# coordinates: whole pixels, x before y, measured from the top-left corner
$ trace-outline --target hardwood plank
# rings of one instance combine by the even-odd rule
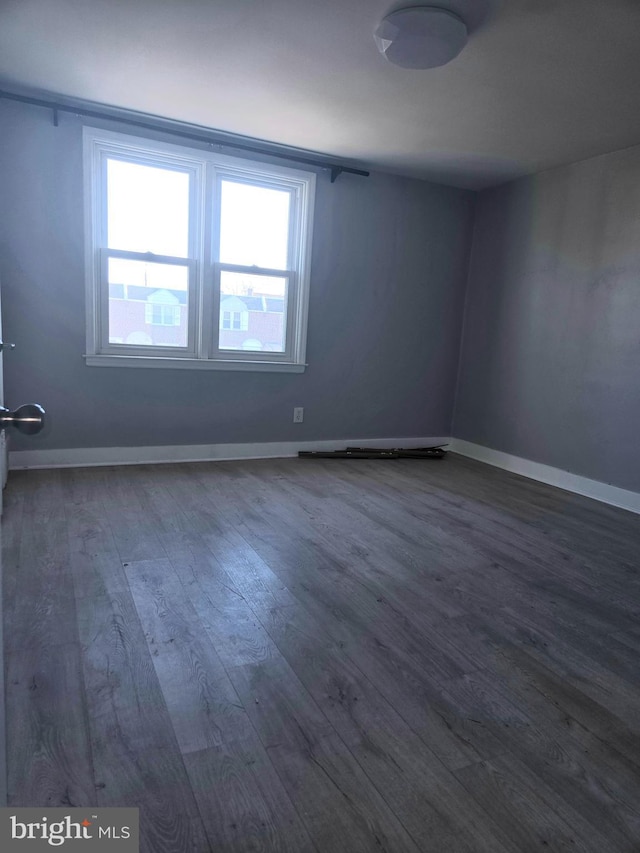
[[[2,532],[1,538],[2,556],[2,571],[0,575],[3,587],[3,615],[5,616],[14,605],[17,586],[22,572],[21,567],[21,543],[23,532],[23,516],[24,496],[20,490],[4,490],[3,499]]]
[[[31,645],[10,652],[7,659],[6,707],[7,728],[8,804],[17,807],[39,806],[88,806],[97,804],[87,720],[84,707],[80,655],[77,643],[76,644],[50,645],[42,648]]]
[[[459,722],[452,710],[442,699],[438,684],[461,670],[430,659],[411,638],[405,628],[399,640],[380,612],[380,603],[370,593],[367,598],[359,595],[353,585],[342,583],[343,575],[330,562],[319,557],[315,550],[298,542],[292,545],[289,538],[274,536],[268,527],[262,524],[256,534],[244,526],[243,531],[253,546],[270,565],[276,565],[291,590],[313,616],[323,624],[329,637],[347,652],[363,672],[380,687],[381,691],[434,751],[450,767],[459,767],[502,750],[493,742],[488,753],[472,740],[472,735],[486,741],[484,733],[471,731]]]
[[[154,662],[161,673],[166,695],[169,690],[178,733],[186,728],[191,739],[193,728],[201,730],[205,739],[207,727],[223,725],[220,742],[234,744],[250,735],[244,722],[245,712],[256,722],[247,704],[259,705],[260,699],[243,697],[240,709],[233,701],[235,694],[229,695],[231,685],[222,681],[218,656],[205,651],[193,632],[201,623],[183,599],[185,594],[169,563],[155,562],[129,565],[128,575],[142,618],[155,642]],[[268,665],[277,667],[281,680],[280,689],[263,697],[265,712],[258,730],[265,748],[291,796],[295,795],[304,815],[303,819],[318,848],[328,849],[327,830],[318,835],[319,815],[325,814],[337,797],[336,786],[346,785],[355,796],[354,783],[359,786],[358,800],[365,805],[370,797],[385,814],[386,807],[361,771],[324,717],[315,707],[280,657],[275,646],[263,630],[263,646],[274,645]],[[361,804],[343,823],[342,830],[348,831],[354,850],[364,849],[376,837],[389,837],[388,849],[416,849],[390,813],[385,819],[374,818],[376,809],[367,817]],[[211,638],[237,689],[236,680],[242,682],[237,661],[246,659],[233,644],[225,643],[223,625],[234,630],[239,610],[213,610],[202,627]],[[194,721],[192,710],[196,704],[193,699],[184,701],[185,691],[189,689],[186,682],[201,685],[197,704],[206,709],[207,723]],[[323,745],[316,748],[334,768],[334,774],[328,782],[326,768],[318,770],[316,755],[307,758],[310,740]],[[243,636],[241,645],[251,647],[249,658],[254,659],[254,643]],[[289,729],[291,719],[300,727],[299,734],[292,738]],[[221,682],[209,685],[205,681],[211,671]],[[285,683],[296,695],[287,697],[283,689]],[[282,721],[282,710],[286,705],[288,717]],[[178,672],[187,672],[187,679],[180,679]],[[267,701],[274,702],[272,712],[267,707]],[[193,750],[193,740],[187,740],[187,746]],[[330,836],[334,845],[338,836],[334,833]],[[185,707],[189,716],[182,720]],[[281,751],[280,739],[287,745]],[[215,644],[216,637],[223,645]]]
[[[455,647],[450,647],[444,637],[441,642],[429,633],[427,619],[417,626],[398,602],[394,602],[380,585],[365,575],[365,558],[348,557],[340,559],[326,547],[324,540],[300,532],[300,519],[289,504],[279,512],[271,511],[274,501],[269,501],[258,520],[245,521],[241,532],[260,554],[266,554],[271,543],[275,546],[276,552],[265,558],[271,564],[275,563],[281,566],[280,571],[289,570],[290,574],[285,575],[285,582],[297,598],[307,597],[310,592],[330,611],[340,614],[340,618],[352,628],[356,629],[380,650],[391,649],[406,668],[411,669],[418,665],[434,680],[449,678],[452,670],[461,673],[474,667]],[[285,532],[286,540],[273,535],[274,528]],[[296,583],[293,579],[289,584],[288,577],[301,579]],[[207,542],[213,537],[205,537]]]
[[[323,641],[309,630],[310,615],[300,608],[271,608],[265,625],[289,664],[366,772],[422,851],[466,851],[494,853],[504,850],[492,828],[487,825],[486,815],[428,747],[350,659],[343,649]],[[498,752],[503,748],[495,741]]]
[[[96,782],[98,804],[104,806],[134,805],[140,808],[141,831],[141,850],[148,851],[190,850],[194,853],[209,850],[209,844],[187,775],[137,614],[119,562],[114,562],[108,551],[102,552],[87,565],[87,552],[72,549],[78,586],[76,603],[85,690],[85,697]]]
[[[285,853],[305,853],[317,850],[294,807],[261,744],[252,749],[245,745],[242,750],[237,742],[223,747],[212,747],[203,751],[187,753],[184,757],[186,766],[214,853],[257,851]]]
[[[594,548],[584,548],[582,536],[556,543],[550,535],[552,527],[541,530],[536,522],[540,514],[535,505],[523,499],[523,493],[540,486],[547,503],[554,501],[556,493],[565,496],[562,500],[575,499],[576,513],[580,516],[585,505],[590,513],[596,502],[508,474],[476,462],[471,468],[482,476],[468,476],[470,461],[452,457],[444,472],[436,466],[429,467],[429,479],[406,478],[407,467],[393,465],[388,477],[398,493],[405,491],[410,500],[406,511],[419,515],[429,513],[429,522],[463,534],[460,538],[500,560],[505,561],[522,556],[536,564],[537,571],[571,575],[576,582],[589,579],[602,590],[624,592],[628,587],[630,579],[626,563],[622,563],[614,540],[608,548],[599,547],[594,561]],[[628,526],[621,541],[635,544],[622,546],[627,554],[635,548],[638,537],[635,527]],[[562,524],[563,512],[550,515],[556,523]],[[605,525],[600,525],[600,535],[610,538]],[[618,516],[634,518],[632,514],[619,511]],[[431,481],[443,487],[434,491]],[[637,577],[630,580],[638,589]],[[518,515],[518,507],[525,509]]]
[[[227,527],[222,535],[206,535],[189,544],[189,558],[172,562],[179,567],[181,577],[204,583],[214,580],[226,585],[247,600],[264,607],[297,605],[298,600],[279,577],[239,532],[233,528]]]
[[[45,648],[51,645],[72,644],[77,641],[77,630],[75,625],[73,584],[69,564],[69,543],[64,508],[58,505],[45,504],[36,512],[32,506],[25,510],[19,559],[20,573],[17,563],[7,569],[14,572],[14,580],[8,579],[7,593],[12,593],[5,606],[5,642],[7,655],[18,648]]]
[[[188,600],[185,592],[169,560],[132,563],[126,568],[132,593],[155,671],[160,683],[182,753],[205,750],[255,734],[216,650],[210,642],[194,608]]]
[[[554,802],[568,804],[579,816],[579,823],[592,826],[592,833],[603,835],[603,849],[621,850],[633,843],[640,824],[640,809],[637,798],[640,793],[640,778],[627,762],[621,761],[585,730],[576,732],[577,723],[565,714],[557,715],[557,707],[540,696],[528,703],[527,712],[522,709],[530,695],[512,689],[512,684],[500,681],[484,672],[477,672],[449,684],[448,692],[455,694],[468,715],[484,726],[497,733],[513,755],[539,779],[553,794]],[[590,755],[598,755],[597,769],[593,768]]]
[[[109,524],[121,562],[128,562],[166,557],[166,552],[161,542],[153,519],[146,512],[139,494],[131,488],[130,494],[125,498],[117,491],[118,498],[107,499],[106,495],[103,503],[105,519]],[[143,482],[140,474],[136,473],[136,483]]]
[[[69,556],[74,588],[75,597],[95,599],[117,593],[121,594],[127,592],[128,584],[110,525],[105,519],[101,500],[99,501],[85,501],[79,506],[69,507],[67,513],[67,525],[69,536]]]
[[[44,804],[73,798],[104,805],[138,804],[144,812],[143,850],[423,850],[429,853],[508,853],[541,849],[634,853],[640,845],[640,575],[637,557],[640,535],[637,516],[451,455],[444,462],[352,460],[270,460],[15,473],[10,480],[4,524],[8,662],[15,685],[7,681],[15,738],[9,740],[13,795]],[[33,673],[44,679],[42,695],[24,688]],[[68,688],[59,696],[50,676]]]
[[[90,505],[102,506],[103,497],[109,488],[111,477],[108,471],[101,467],[92,467],[90,468],[67,468],[59,470],[62,495],[66,506],[75,510]]]
[[[631,681],[619,676],[604,664],[599,656],[584,654],[585,647],[597,648],[593,642],[587,639],[581,642],[579,634],[572,643],[563,642],[560,631],[553,632],[552,627],[539,628],[534,621],[524,616],[510,617],[496,611],[493,617],[494,624],[498,623],[501,636],[511,644],[525,649],[528,655],[537,659],[546,667],[561,676],[565,683],[574,685],[579,691],[616,715],[640,735],[640,717],[636,711],[640,704],[640,683],[633,683],[632,664],[629,668]]]
[[[229,670],[230,677],[268,752],[270,758],[290,795],[295,802],[319,851],[336,851],[348,840],[349,851],[356,853],[378,849],[386,851],[415,851],[419,849],[305,690],[286,663],[272,661],[256,665],[237,666]]]
[[[540,785],[527,779],[515,760],[507,755],[457,770],[456,775],[504,832],[506,846],[519,851],[531,851],[543,848],[550,851],[562,852],[579,850],[585,853],[596,853],[602,849],[599,838],[592,842],[563,820],[554,810],[552,804],[547,798],[540,796]]]
[[[350,504],[319,500],[305,493],[304,484],[296,485],[294,479],[281,477],[272,500],[265,489],[265,497],[271,506],[277,506],[281,514],[293,521],[299,536],[304,532],[320,552],[341,563],[348,561],[348,567],[356,570],[357,576],[408,620],[414,633],[420,634],[431,619],[461,615],[461,611],[450,598],[439,596],[437,586],[430,584],[429,595],[425,594],[425,583],[438,577],[445,553],[449,573],[463,567],[468,571],[473,565],[481,569],[481,561],[467,552],[463,560],[449,544],[427,542],[411,535],[414,531],[407,525],[406,516],[392,521],[390,515],[369,517],[360,504],[355,510]],[[461,660],[463,668],[469,662]]]
[[[310,850],[314,848],[294,807],[284,789],[213,647],[209,642],[174,570],[168,561],[130,564],[127,571],[154,665],[162,686],[169,712],[212,845],[215,850]]]
[[[35,515],[44,510],[61,506],[64,498],[64,492],[62,484],[62,472],[58,470],[32,470],[27,472],[25,471],[11,472],[11,480],[19,486],[24,499],[25,509]]]
[[[500,655],[496,659],[494,677],[507,680],[511,689],[517,688],[524,693],[538,718],[541,712],[538,700],[540,694],[545,700],[547,709],[552,705],[557,708],[561,719],[570,726],[573,719],[609,746],[634,763],[640,773],[640,740],[636,731],[630,728],[614,714],[579,689],[525,651],[501,641]]]
[[[143,746],[135,734],[123,732],[114,737],[114,731],[105,727],[93,727],[92,740],[96,777],[98,805],[105,807],[134,806],[140,809],[140,853],[174,853],[178,850],[196,853],[218,853],[209,842],[184,765],[175,750]]]
[[[78,598],[78,619],[87,705],[91,722],[104,738],[107,746],[110,740],[122,738],[124,742],[137,741],[143,746],[162,748],[174,746],[175,742],[169,723],[164,698],[157,679],[131,596],[125,592],[108,596]]]
[[[213,577],[223,576],[235,584],[254,613],[270,631],[277,621],[284,634],[292,630],[294,645],[299,636],[296,632],[310,635],[316,644],[335,646],[347,655],[381,687],[381,691],[411,722],[433,751],[449,766],[462,766],[483,756],[500,754],[504,749],[495,738],[489,738],[475,727],[470,727],[452,713],[452,708],[442,701],[441,691],[423,679],[406,684],[404,670],[385,662],[369,639],[364,645],[361,631],[353,636],[345,632],[343,620],[335,623],[324,607],[315,608],[316,599],[311,595],[306,608],[287,590],[284,608],[270,595],[265,597],[263,584],[276,589],[279,596],[282,584],[268,566],[244,540],[238,538],[231,549],[227,542],[216,537],[207,537],[208,546],[219,556],[219,562],[212,563],[211,559],[199,561],[189,567],[189,577],[195,580],[200,590],[209,590]],[[232,580],[222,571],[229,549],[234,555],[239,550],[260,573],[261,583],[256,587],[253,577],[245,581],[243,573],[235,573]],[[232,555],[231,572],[236,564]],[[190,589],[191,579],[186,588]]]

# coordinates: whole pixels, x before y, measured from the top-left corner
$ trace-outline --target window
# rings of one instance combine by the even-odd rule
[[[305,358],[311,238],[315,176],[311,173],[85,127],[85,171],[87,223],[87,364],[97,365],[163,366],[247,370],[304,370]]]
[[[180,326],[180,321],[181,315],[180,311],[179,298],[174,294],[167,290],[157,290],[150,294],[145,305],[145,322],[152,325],[171,326]]]
[[[233,296],[232,297],[221,295],[220,310],[220,329],[221,333],[229,330],[242,330],[246,331],[249,327],[249,311],[247,306],[247,302],[255,302],[255,300]],[[224,348],[224,341],[229,337],[222,334],[220,336],[220,345]]]
[[[180,326],[180,311],[179,306],[163,305],[155,305],[148,302],[145,307],[145,320],[147,324],[155,325],[176,326]]]
[[[242,323],[243,313],[235,311],[231,312],[225,311],[224,314],[225,318],[223,328],[228,329],[240,330],[243,326]],[[248,327],[246,324],[244,328]]]

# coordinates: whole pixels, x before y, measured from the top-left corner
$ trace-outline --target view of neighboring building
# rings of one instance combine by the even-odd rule
[[[220,305],[219,338],[221,349],[240,350],[256,350],[278,352],[284,351],[284,297],[253,294],[249,295],[222,295]]]
[[[188,327],[187,291],[183,289],[153,289],[147,286],[117,283],[109,283],[109,342],[117,344],[183,347],[187,345]],[[221,294],[219,321],[219,345],[221,349],[283,352],[285,345],[285,301],[283,297],[256,293],[249,287],[246,294]]]

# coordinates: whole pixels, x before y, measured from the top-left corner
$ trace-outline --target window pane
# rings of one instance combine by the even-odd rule
[[[246,350],[284,353],[286,346],[286,320],[287,278],[245,274],[226,271],[221,271],[220,298],[219,345],[221,350]]]
[[[237,264],[283,270],[287,268],[290,204],[290,192],[266,188],[227,180],[222,180],[221,189],[220,260],[224,263]]]
[[[188,296],[189,268],[185,266],[150,263],[140,261],[110,258],[108,262],[109,297],[109,343],[121,343],[126,345],[188,347]]]
[[[188,257],[189,193],[189,175],[185,172],[142,165],[109,158],[107,166],[108,194],[108,248],[183,257]]]

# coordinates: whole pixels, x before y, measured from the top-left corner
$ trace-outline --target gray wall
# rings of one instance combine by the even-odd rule
[[[332,186],[326,172],[319,173],[314,236],[307,371],[302,375],[87,367],[81,357],[85,349],[81,120],[63,114],[56,129],[50,111],[0,100],[0,272],[5,339],[17,342],[18,350],[5,357],[5,398],[9,405],[38,400],[51,414],[47,432],[31,439],[14,438],[14,449],[313,440],[353,437],[390,437],[450,434],[472,216],[472,193],[377,173],[369,178],[342,175]],[[292,406],[305,406],[305,424],[292,425]]]
[[[456,437],[640,492],[640,147],[555,169],[478,195],[464,324],[463,343],[454,424]]]

